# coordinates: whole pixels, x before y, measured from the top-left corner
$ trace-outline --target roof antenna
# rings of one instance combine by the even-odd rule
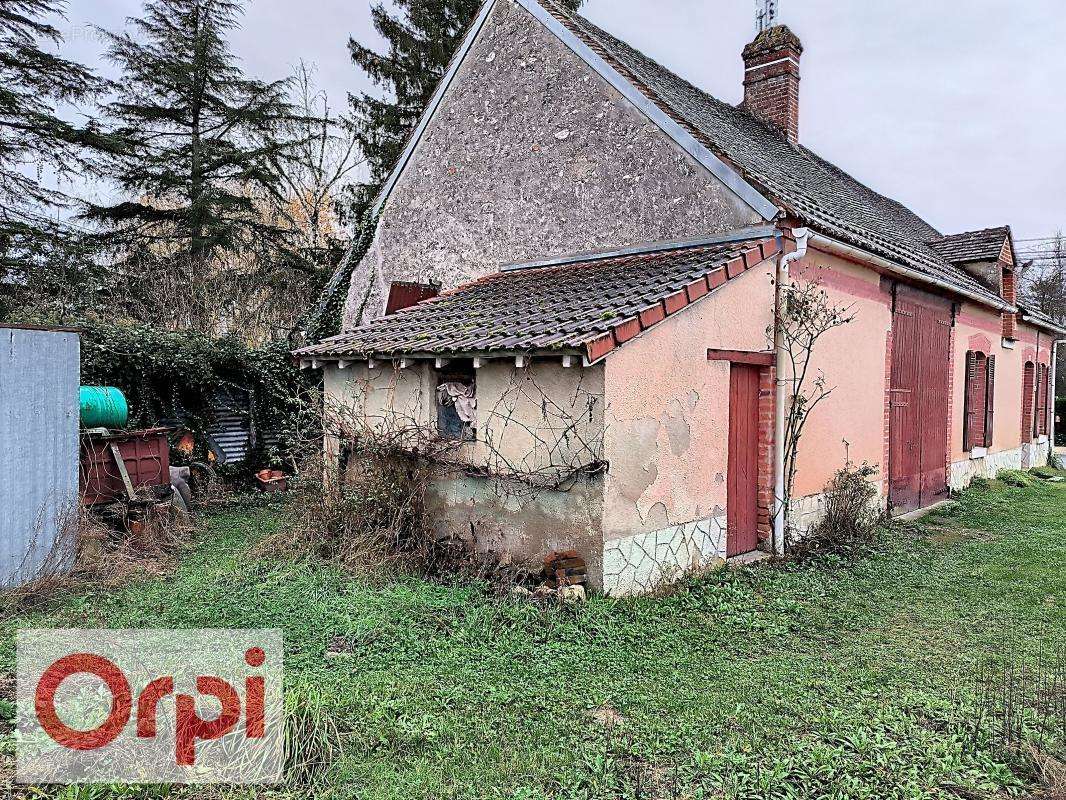
[[[776,25],[777,21],[779,5],[779,0],[756,0],[756,11],[757,33],[761,33]]]

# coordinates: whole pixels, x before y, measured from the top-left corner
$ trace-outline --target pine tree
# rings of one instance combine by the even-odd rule
[[[89,205],[83,216],[102,227],[101,240],[113,247],[127,272],[144,274],[147,267],[179,268],[197,288],[217,270],[219,259],[246,258],[249,250],[262,249],[261,258],[289,258],[292,252],[285,247],[286,230],[262,213],[260,199],[278,190],[278,178],[270,164],[286,146],[278,137],[293,112],[286,99],[287,81],[267,83],[245,77],[226,39],[238,25],[243,8],[233,0],[146,0],[142,17],[128,20],[132,30],[122,34],[103,32],[109,43],[108,58],[122,69],[119,95],[103,109],[110,135],[121,146],[102,160],[108,174],[126,194],[126,200],[112,205]]]
[[[69,198],[44,180],[68,178],[87,168],[80,151],[85,144],[105,146],[91,126],[81,127],[57,115],[57,105],[91,100],[105,85],[83,66],[49,52],[44,48],[62,41],[58,30],[49,20],[61,19],[64,6],[60,0],[4,0],[0,5],[0,282],[4,307],[13,304],[9,297],[17,288],[22,295],[35,289],[37,273],[69,260],[70,253],[66,231],[54,218],[55,208],[67,205]]]
[[[354,212],[359,215],[372,200],[398,159],[420,117],[482,4],[482,0],[393,0],[387,5],[380,2],[372,7],[372,18],[375,29],[388,43],[387,53],[382,55],[350,38],[349,49],[354,63],[368,75],[374,84],[387,93],[384,98],[365,93],[350,98],[358,129],[358,141],[369,165],[369,179],[356,195]],[[572,10],[580,6],[582,0],[561,0],[560,4]]]

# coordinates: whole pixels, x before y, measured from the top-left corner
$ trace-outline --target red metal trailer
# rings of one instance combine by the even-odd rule
[[[91,506],[135,499],[139,490],[170,487],[168,428],[154,428],[132,431],[83,432],[81,443],[80,470],[81,497],[83,505]]]

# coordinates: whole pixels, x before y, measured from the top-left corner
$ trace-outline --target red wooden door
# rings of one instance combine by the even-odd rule
[[[897,293],[893,321],[893,345],[890,396],[889,490],[891,504],[897,511],[907,511],[926,506],[947,495],[947,452],[949,437],[949,388],[951,309],[949,301],[901,286]]]
[[[757,520],[758,468],[758,427],[759,367],[733,363],[730,370],[729,426],[727,500],[727,557],[755,551],[758,544]]]

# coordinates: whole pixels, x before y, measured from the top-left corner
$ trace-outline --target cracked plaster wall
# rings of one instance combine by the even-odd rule
[[[568,470],[603,459],[604,397],[604,366],[564,368],[558,360],[537,360],[517,369],[513,359],[488,360],[476,373],[478,441],[462,444],[456,456],[466,463],[497,473]],[[519,558],[540,558],[553,549],[577,549],[588,562],[590,581],[595,589],[601,586],[603,480],[601,475],[579,476],[563,490],[535,489],[490,477],[449,474],[433,482],[427,501],[442,531],[473,538],[478,548],[509,552]],[[435,428],[437,373],[429,361],[417,361],[407,370],[385,361],[370,370],[364,360],[341,370],[333,364],[324,368],[325,410],[344,419],[361,418],[376,426],[392,419],[399,426],[417,425]],[[327,458],[336,458],[340,441],[330,436],[325,445]]]
[[[485,448],[485,457],[498,459],[488,467],[507,465],[523,471],[575,467],[603,459],[604,397],[604,366],[563,368],[559,360],[538,359],[530,361],[525,368],[515,368],[513,360],[501,359],[487,362],[477,373],[479,439],[491,442],[491,449]]]
[[[427,504],[441,531],[473,538],[479,549],[509,553],[520,561],[538,562],[550,551],[574,549],[587,561],[590,588],[602,589],[602,537],[600,529],[603,503],[603,478],[599,475],[580,477],[567,491],[514,492],[514,487],[491,478],[477,477],[454,477],[437,481],[430,487]]]
[[[499,0],[390,196],[370,250],[354,271],[345,316],[346,329],[380,315],[391,280],[435,281],[448,288],[496,270],[505,264],[582,251],[721,232],[760,222],[760,217],[664,134],[523,9],[509,0]]]
[[[552,467],[574,467],[603,459],[604,395],[604,366],[564,368],[558,360],[532,360],[525,368],[516,368],[513,359],[487,360],[476,373],[477,413],[477,441],[462,445],[465,462],[491,469],[508,465],[513,469],[531,472]],[[405,370],[390,362],[379,362],[377,367],[369,369],[366,361],[355,362],[343,371],[333,364],[323,368],[326,411],[342,417],[356,416],[377,427],[390,420],[397,426],[419,426],[435,429],[437,417],[435,392],[439,375],[428,360],[419,360]]]
[[[744,274],[630,342],[606,358],[605,385],[607,404],[605,454],[610,466],[606,476],[603,527],[605,544],[639,534],[649,534],[699,521],[725,517],[729,414],[729,363],[707,360],[707,348],[768,351],[766,332],[773,316],[772,261]]]

